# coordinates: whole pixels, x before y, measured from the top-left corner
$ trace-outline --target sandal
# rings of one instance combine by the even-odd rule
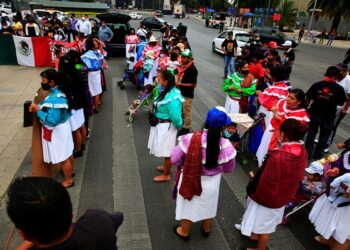
[[[65,186],[62,182],[61,184],[67,189],[75,186],[75,184],[73,180],[72,183],[67,186]]]
[[[157,166],[156,169],[161,172],[165,171],[164,170],[164,166]]]
[[[179,234],[177,230],[180,226],[178,225],[174,225],[173,229],[175,234],[184,241],[189,241],[190,237],[189,239],[189,236],[183,236]]]
[[[158,182],[169,182],[170,180],[170,176],[168,175],[160,175],[158,176],[157,176],[153,178],[153,181]]]

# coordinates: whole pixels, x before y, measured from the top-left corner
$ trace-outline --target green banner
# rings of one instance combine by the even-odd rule
[[[12,35],[6,35],[0,34],[0,65],[15,65],[19,64],[17,62],[16,52]]]

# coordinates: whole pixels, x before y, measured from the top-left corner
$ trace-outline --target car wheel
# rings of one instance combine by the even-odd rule
[[[213,41],[212,46],[212,52],[215,53],[216,52],[215,47],[215,43]]]

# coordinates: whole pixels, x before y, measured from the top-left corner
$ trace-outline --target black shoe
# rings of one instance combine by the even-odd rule
[[[85,149],[85,144],[82,144],[81,146],[81,150],[84,151]]]
[[[190,237],[189,239],[189,236],[184,236],[180,235],[177,231],[177,228],[181,226],[177,225],[174,225],[173,229],[175,234],[184,241],[189,241]]]
[[[223,79],[226,79],[227,77],[227,75],[225,75],[224,74]]]
[[[77,151],[73,152],[73,157],[75,158],[82,157],[83,156],[83,152],[80,150],[81,151]]]

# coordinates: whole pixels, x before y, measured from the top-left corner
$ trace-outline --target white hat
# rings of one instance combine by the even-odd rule
[[[149,42],[157,42],[157,38],[156,40],[155,36],[152,35],[149,40]]]
[[[318,161],[315,161],[311,163],[309,167],[305,169],[306,172],[310,174],[316,174],[316,173],[320,175],[323,175],[324,171],[324,168],[322,164]]]
[[[280,46],[292,46],[292,42],[288,40],[287,40]]]

